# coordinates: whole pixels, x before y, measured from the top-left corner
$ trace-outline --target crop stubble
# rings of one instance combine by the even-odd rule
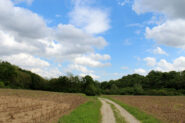
[[[22,90],[1,89],[0,90],[0,123],[44,123],[56,121],[63,115],[70,112],[70,111],[74,109],[79,105],[85,102],[86,98],[84,96],[75,94],[53,93],[55,92],[32,91],[24,90]]]
[[[121,101],[126,104],[136,107],[149,114],[151,114],[156,117],[166,122],[174,123],[185,123],[185,96],[110,96],[113,98],[117,100]]]

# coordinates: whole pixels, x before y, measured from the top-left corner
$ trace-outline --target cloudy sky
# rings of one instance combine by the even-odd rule
[[[146,75],[150,70],[168,71],[175,70],[180,71],[185,69],[185,16],[184,12],[185,0],[0,0],[0,59],[8,61],[23,68],[39,74],[40,75],[47,78],[56,77],[70,73],[77,75],[83,76],[87,74],[100,81],[120,78],[124,75],[135,73]]]

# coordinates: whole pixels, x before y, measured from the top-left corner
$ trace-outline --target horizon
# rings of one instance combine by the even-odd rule
[[[107,1],[103,0],[99,1],[79,0],[58,0],[54,1],[48,0],[0,0],[0,59],[7,61],[20,67],[23,69],[29,70],[42,76],[42,77],[53,78],[66,75],[68,73],[80,76],[90,75],[95,79],[101,81],[114,80],[130,74],[135,73],[146,76],[151,70],[155,70],[163,72],[176,71],[181,71],[185,70],[185,58],[184,54],[185,42],[185,16],[183,12],[185,1],[161,0],[147,2],[150,0],[111,0]]]

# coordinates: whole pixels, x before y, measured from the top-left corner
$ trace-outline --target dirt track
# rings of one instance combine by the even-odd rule
[[[100,98],[99,98],[102,104],[101,112],[102,116],[102,123],[116,123],[115,120],[115,118],[112,110],[111,107],[104,99]]]
[[[112,101],[108,99],[103,98],[99,98],[102,103],[101,114],[102,112],[102,123],[114,123],[116,122],[115,119],[113,112],[111,108],[110,104],[107,103],[109,103],[113,104],[119,111],[121,116],[124,117],[125,121],[128,123],[140,123],[140,121],[139,121],[129,113],[123,108],[119,105]]]

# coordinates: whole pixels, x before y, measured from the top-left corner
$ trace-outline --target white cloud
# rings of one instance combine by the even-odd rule
[[[58,68],[52,67],[54,68],[42,68],[44,69],[36,68],[32,68],[31,71],[35,73],[39,74],[39,75],[49,79],[52,78],[56,78],[62,75],[62,73]]]
[[[89,74],[81,73],[80,76],[85,77],[83,76],[89,75],[94,79],[99,79],[100,77],[92,73]]]
[[[109,22],[110,24],[110,18],[109,20],[108,13],[104,10],[100,9],[96,7],[91,7],[88,1],[84,0],[77,0],[75,1],[73,0],[74,5],[74,9],[70,12],[70,20],[72,24],[77,26],[81,28],[85,31],[89,33],[95,34],[100,33],[107,31],[110,27]]]
[[[161,44],[174,47],[181,48],[185,48],[185,16],[184,11],[185,1],[183,0],[176,0],[178,1],[172,0],[134,0],[134,3],[132,7],[134,11],[138,14],[140,14],[150,12],[154,13],[154,15],[150,21],[149,23],[157,24],[158,25],[152,28],[147,27],[146,30],[146,38],[151,39],[152,39],[158,43]]]
[[[148,66],[155,66],[156,64],[156,59],[152,57],[147,57],[143,60],[146,61]]]
[[[153,51],[154,54],[167,55],[168,55],[164,50],[159,47],[156,47]]]
[[[26,54],[33,58],[37,58],[42,57],[42,58],[52,60],[56,62],[60,63],[64,61],[74,61],[74,59],[87,54],[94,54],[94,56],[91,56],[92,61],[96,64],[98,63],[100,65],[94,65],[94,67],[104,65],[104,63],[101,63],[101,60],[109,60],[111,56],[107,55],[95,54],[95,50],[96,48],[100,49],[105,47],[107,44],[106,40],[100,36],[95,36],[85,33],[82,29],[77,28],[73,25],[68,24],[64,25],[65,24],[59,24],[55,27],[48,27],[46,22],[44,18],[37,14],[27,9],[15,6],[11,0],[0,0],[0,57],[11,57],[15,55]],[[43,69],[35,69],[35,67],[32,67],[34,71],[40,71],[40,73],[44,74]],[[27,59],[22,59],[26,64]],[[53,68],[48,68],[49,70]],[[18,65],[18,62],[15,63]]]
[[[5,56],[1,57],[2,59],[3,60],[8,61],[12,63],[22,67],[22,68],[26,68],[39,67],[49,67],[50,65],[49,63],[43,60],[42,60],[39,58],[34,57],[28,54],[26,54],[20,53],[22,54],[18,54],[9,56]]]
[[[81,57],[77,57],[74,59],[74,63],[77,64],[83,65],[91,67],[102,67],[109,66],[112,64],[108,63],[102,63],[98,61],[91,58],[92,57],[84,56],[79,56]]]
[[[90,74],[88,73],[93,73],[95,71],[88,70],[87,67],[80,65],[76,64],[72,64],[68,66],[68,70],[66,71],[72,72],[70,71],[76,70],[83,73]]]
[[[180,56],[182,57],[179,57],[173,61],[173,65],[176,70],[179,71],[185,70],[185,57],[184,56]]]
[[[170,18],[185,18],[184,10],[185,2],[184,0],[134,0],[134,3],[132,7],[134,11],[138,14],[147,13],[145,12],[150,12],[161,13],[169,17]]]
[[[147,38],[152,39],[159,43],[160,44],[164,44],[164,45],[176,47],[181,48],[185,48],[185,20],[179,19],[176,20],[168,21],[151,29],[147,27],[146,30],[146,36]]]
[[[95,54],[94,55],[93,53],[88,56],[91,58],[97,60],[110,60],[111,58],[111,56],[107,54],[102,55],[97,53]]]
[[[149,57],[147,57],[144,59],[147,63],[147,65],[153,67],[154,70],[162,71],[162,72],[177,71],[181,71],[185,70],[185,57],[183,56],[181,56],[177,58],[172,61],[171,63],[164,59],[159,60],[159,62],[156,62],[155,58]]]
[[[100,77],[96,75],[95,75],[93,70],[90,70],[85,66],[77,64],[71,64],[67,67],[66,71],[68,72],[72,72],[76,71],[81,73],[79,75],[83,77],[87,75],[89,75],[95,79],[99,79]]]
[[[66,25],[60,24],[55,28],[51,28],[47,26],[45,21],[41,16],[26,9],[24,9],[20,7],[15,7],[11,1],[9,0],[1,0],[0,3],[0,29],[1,35],[3,35],[0,40],[1,42],[0,47],[4,47],[3,50],[0,50],[0,54],[6,55],[8,54],[4,54],[4,52],[9,53],[13,53],[15,50],[18,54],[23,52],[30,53],[35,55],[47,57],[49,58],[54,56],[60,59],[77,56],[83,54],[89,53],[90,52],[94,52],[94,48],[101,48],[106,47],[107,43],[104,38],[100,37],[95,37],[89,34],[84,33],[83,31],[77,28],[76,28],[72,25]],[[23,49],[22,50],[18,50],[18,49],[19,45],[22,47],[19,49]],[[8,43],[3,40],[9,40],[9,43]],[[31,49],[29,51],[28,45]],[[6,47],[5,45],[1,44],[6,44]],[[57,43],[54,42],[57,41]],[[8,49],[7,47],[8,44]]]
[[[134,72],[135,73],[142,75],[146,75],[147,74],[146,70],[145,70],[141,68],[137,69],[135,69]]]
[[[169,63],[164,59],[162,59],[157,63],[156,70],[164,72],[166,72],[170,71],[175,70],[173,66],[173,64]]]

